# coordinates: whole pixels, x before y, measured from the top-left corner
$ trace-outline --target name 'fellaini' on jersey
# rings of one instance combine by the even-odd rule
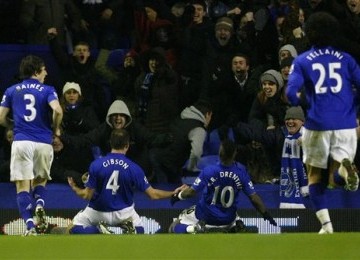
[[[306,94],[306,100],[308,104],[305,128],[312,130],[331,130],[356,128],[355,91],[360,91],[360,68],[352,56],[347,53],[331,47],[326,47],[318,48],[314,47],[309,50],[296,57],[291,67],[286,93],[289,100],[292,105],[299,105],[299,99],[296,94],[304,87]]]
[[[98,159],[92,162],[89,168],[89,178],[85,186],[95,190],[94,196],[92,198],[89,203],[89,207],[99,211],[108,212],[124,209],[134,204],[134,194],[133,187],[142,192],[144,192],[150,185],[142,169],[135,163],[128,158],[124,154],[114,153],[110,153],[105,156]]]
[[[36,79],[27,79],[6,89],[1,102],[1,106],[2,106],[12,109],[14,124],[14,140],[18,141],[21,140],[26,140],[51,144],[52,143],[53,133],[51,128],[52,118],[52,110],[48,103],[58,98],[55,88],[41,83]]]
[[[242,189],[247,196],[255,193],[255,190],[248,173],[245,167],[239,163],[235,163],[230,166],[225,166],[219,163],[216,165],[212,165],[205,168],[194,182],[192,188],[198,192],[202,192],[200,199],[196,207],[196,217],[200,220],[204,220],[207,224],[214,225],[224,225],[228,224],[234,220],[236,215],[239,194]]]

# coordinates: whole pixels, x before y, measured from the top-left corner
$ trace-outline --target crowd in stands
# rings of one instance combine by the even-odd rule
[[[244,138],[239,123],[249,125],[253,128],[268,131],[285,129],[285,113],[290,106],[284,94],[291,64],[294,58],[310,48],[304,30],[307,18],[312,12],[327,11],[341,21],[341,34],[337,35],[339,48],[351,54],[356,60],[360,62],[360,1],[351,0],[168,0],[0,0],[0,44],[25,44],[48,45],[60,69],[60,75],[50,75],[57,79],[52,83],[57,90],[64,113],[62,125],[63,135],[54,139],[54,162],[51,170],[52,182],[67,182],[67,175],[79,181],[93,159],[110,151],[109,140],[111,130],[119,125],[129,131],[131,140],[128,156],[143,168],[150,182],[180,183],[182,174],[198,171],[196,164],[205,154],[205,146],[209,144],[210,134],[217,133],[219,139],[232,138],[237,142],[239,151],[236,159],[247,167],[254,183],[274,183],[280,176],[281,152],[285,137],[270,145],[258,138]],[[0,181],[9,181],[9,165],[12,136],[11,129],[1,129],[2,139],[1,143],[2,161],[0,167]],[[110,54],[120,49],[127,51],[118,62],[122,66],[109,66]],[[306,101],[300,105],[306,112]],[[97,55],[92,55],[92,50],[98,50]],[[360,166],[359,155],[355,161]]]

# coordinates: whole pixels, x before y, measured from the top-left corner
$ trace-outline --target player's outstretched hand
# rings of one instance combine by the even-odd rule
[[[173,195],[172,196],[170,200],[171,206],[173,206],[176,202],[180,201],[180,198],[178,197],[179,193],[180,192],[177,193]]]
[[[269,221],[271,225],[277,226],[277,223],[276,222],[270,214],[266,211],[263,213],[262,214],[262,215],[264,219],[264,220],[268,220]]]

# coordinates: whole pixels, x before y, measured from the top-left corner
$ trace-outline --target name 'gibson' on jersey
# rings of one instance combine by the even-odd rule
[[[120,159],[110,159],[103,162],[103,167],[107,167],[113,165],[117,165],[121,166],[125,169],[126,169],[130,166],[127,163]]]

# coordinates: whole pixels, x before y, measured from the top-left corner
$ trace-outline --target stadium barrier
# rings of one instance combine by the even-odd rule
[[[259,195],[263,198],[265,204],[274,218],[278,222],[278,227],[273,227],[266,221],[253,209],[251,204],[245,195],[241,195],[239,201],[239,214],[247,227],[248,232],[264,234],[300,232],[317,232],[319,229],[319,224],[312,209],[278,209],[279,201],[279,185],[255,185]],[[179,202],[173,207],[171,207],[169,200],[151,200],[143,193],[139,192],[135,192],[136,209],[145,224],[145,230],[146,234],[164,233],[168,232],[168,228],[174,218],[178,216],[182,209],[188,208],[196,202],[197,198]],[[345,192],[339,189],[337,190],[327,190],[330,204],[330,213],[334,226],[335,232],[360,232],[360,203],[359,199],[360,191],[354,192]],[[48,184],[48,191],[46,208],[49,222],[61,226],[67,226],[78,211],[82,209],[86,206],[87,202],[76,196],[76,195],[67,184]],[[14,235],[23,234],[25,227],[23,221],[19,217],[15,198],[16,194],[14,185],[10,183],[0,183],[0,225],[3,234]],[[170,190],[175,189],[175,185],[163,184],[161,185],[155,185],[153,187]],[[120,228],[114,228],[115,233],[121,233]]]

